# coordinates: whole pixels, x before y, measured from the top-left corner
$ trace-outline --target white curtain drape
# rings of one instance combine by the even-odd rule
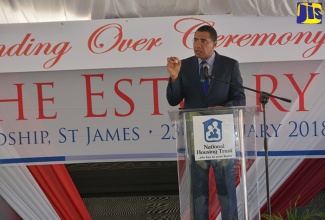
[[[35,220],[52,219],[54,220],[59,218],[52,206],[27,168],[27,167],[22,165],[20,166],[12,166],[0,167],[0,194],[15,211],[20,215],[22,219],[27,220]]]
[[[22,219],[27,220],[40,220],[49,219],[54,220],[59,218],[56,212],[44,193],[35,180],[33,176],[25,165],[9,165],[5,166],[0,166],[0,194],[3,198],[16,212]],[[9,155],[13,158],[19,158],[19,155],[13,150],[9,151],[2,151],[2,157],[6,159]],[[5,133],[1,128],[0,129],[0,133]]]

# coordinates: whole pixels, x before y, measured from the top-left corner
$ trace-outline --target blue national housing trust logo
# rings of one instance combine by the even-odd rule
[[[297,5],[297,23],[300,24],[321,24],[322,22],[322,3],[318,3],[312,2],[313,3],[305,2],[298,2]]]
[[[206,142],[220,142],[222,139],[222,121],[211,118],[212,119],[207,120],[203,122],[204,130],[204,138]]]

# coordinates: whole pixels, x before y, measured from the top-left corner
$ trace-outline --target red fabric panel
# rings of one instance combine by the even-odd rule
[[[301,195],[296,207],[302,207],[308,203],[312,198],[325,188],[325,159],[321,158],[316,159],[305,159],[291,175],[282,185],[277,191],[271,198],[271,213],[275,214],[279,213],[286,218],[286,209],[290,207],[290,201],[293,207],[299,195]],[[267,213],[267,206],[266,204],[262,207],[261,211],[262,215]]]
[[[57,165],[48,165],[28,166],[28,168],[51,203],[54,208],[61,219],[67,220],[72,219],[70,220],[79,219],[90,220],[91,218],[88,211],[77,190],[71,178],[64,165],[59,164]]]

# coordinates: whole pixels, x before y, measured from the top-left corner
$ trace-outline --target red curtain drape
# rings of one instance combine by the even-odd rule
[[[286,209],[290,207],[290,201],[293,207],[299,195],[300,197],[296,207],[302,207],[306,205],[312,198],[325,188],[325,159],[321,158],[317,159],[305,159],[298,167],[282,185],[275,194],[271,196],[270,200],[271,204],[271,213],[276,214],[280,213],[282,216],[286,217]],[[262,214],[267,214],[267,205],[265,204],[261,209]]]
[[[91,218],[88,211],[77,190],[65,166],[61,164],[55,165],[46,165],[28,166],[28,168],[49,200],[59,216],[63,220],[75,220],[77,219],[90,220]]]

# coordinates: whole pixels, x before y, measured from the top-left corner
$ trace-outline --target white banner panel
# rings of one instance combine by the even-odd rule
[[[175,110],[179,107],[169,107],[165,97],[168,73],[165,67],[138,68],[62,71],[19,73],[1,73],[0,90],[0,146],[1,164],[22,163],[41,163],[97,161],[163,160],[176,160],[176,148],[174,128],[168,116],[168,110]],[[245,86],[290,99],[293,103],[288,103],[270,98],[266,108],[267,130],[269,144],[270,156],[303,157],[321,157],[325,155],[324,147],[325,126],[323,94],[325,93],[325,61],[298,61],[294,62],[276,62],[240,64]],[[256,128],[245,124],[245,135],[249,136],[256,130],[259,155],[263,155],[263,135],[262,114],[259,115]],[[250,91],[246,91],[247,101],[248,106],[258,105],[258,95]]]
[[[289,157],[324,157],[325,117],[324,119],[325,105],[322,101],[325,88],[325,53],[324,46],[325,38],[324,25],[297,25],[294,17],[276,18],[261,17],[201,16],[195,17],[177,17],[103,20],[54,23],[20,24],[1,25],[0,54],[0,164],[27,163],[66,163],[94,161],[167,160],[176,160],[175,139],[174,127],[168,116],[168,110],[174,110],[179,107],[169,107],[165,97],[168,75],[165,65],[167,56],[174,55],[182,59],[192,55],[192,40],[194,30],[200,25],[208,23],[214,26],[219,33],[217,52],[239,60],[245,86],[293,100],[290,104],[271,97],[266,106],[267,132],[270,152],[270,157],[282,156]],[[257,143],[260,157],[264,155],[262,116],[257,121],[257,126],[245,125],[245,135],[249,136],[256,132]],[[246,90],[247,106],[259,105],[259,95]]]
[[[62,160],[61,156],[70,158],[67,160],[127,160],[148,159],[152,160],[159,159],[175,159],[175,132],[169,119],[167,111],[170,108],[165,100],[164,92],[167,80],[164,68],[138,68],[136,69],[118,69],[67,71],[40,73],[13,73],[1,74],[4,80],[0,82],[1,87],[0,102],[1,107],[0,120],[2,130],[0,134],[0,148],[1,154],[16,158],[43,157],[60,157],[48,159],[53,160]]]
[[[98,20],[88,21],[17,24],[2,24],[0,30],[0,72],[21,72],[59,70],[94,69],[165,66],[167,57],[172,55],[183,58],[192,55],[192,41],[194,32],[198,26],[205,24],[213,25],[218,33],[218,42],[217,49],[222,54],[236,57],[240,63],[253,62],[308,60],[325,60],[325,24],[313,25],[307,25],[297,24],[295,16],[289,17],[236,17],[228,15],[218,16],[177,17],[166,17]]]

